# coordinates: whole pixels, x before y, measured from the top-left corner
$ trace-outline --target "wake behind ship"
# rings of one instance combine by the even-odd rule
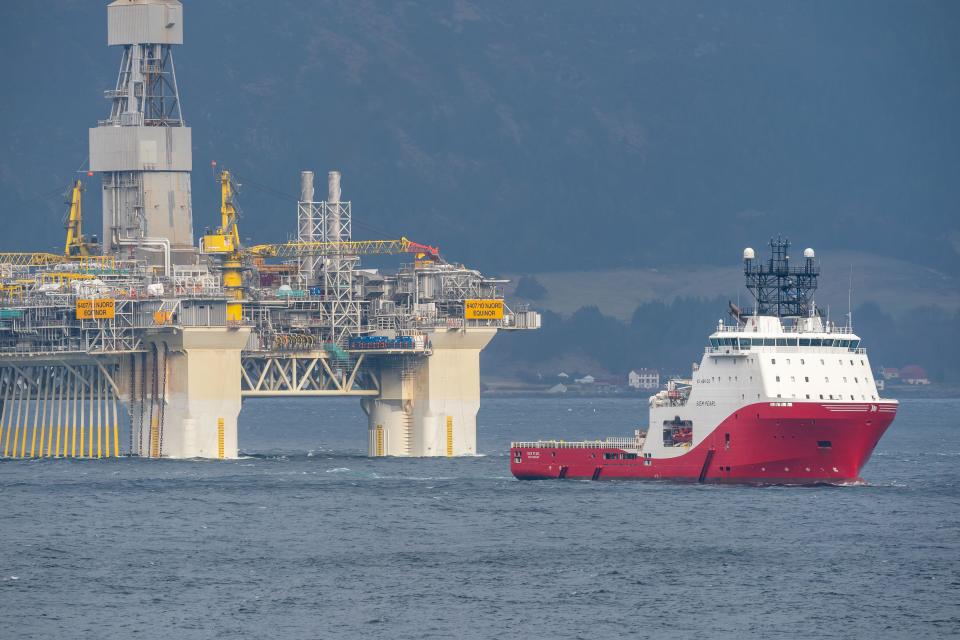
[[[819,274],[813,249],[806,249],[801,267],[790,266],[788,240],[771,240],[771,258],[763,264],[749,247],[743,252],[747,285],[757,305],[751,313],[730,305],[731,325],[720,321],[690,379],[669,381],[666,389],[650,397],[649,429],[636,431],[632,437],[576,442],[552,441],[511,443],[511,472],[519,479],[573,478],[580,479],[654,479],[711,482],[809,484],[856,482],[875,447],[897,413],[898,401],[880,398],[868,358],[849,322],[842,327],[825,319],[813,300]]]

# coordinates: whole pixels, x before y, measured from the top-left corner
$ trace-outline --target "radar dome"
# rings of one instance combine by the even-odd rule
[[[815,252],[813,248],[807,248],[803,251],[803,256],[808,259],[813,259],[815,256]]]
[[[752,248],[748,247],[743,250],[743,260],[751,260],[755,259],[755,252]]]

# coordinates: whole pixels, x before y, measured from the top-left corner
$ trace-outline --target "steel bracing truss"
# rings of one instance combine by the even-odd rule
[[[111,101],[111,113],[108,123],[114,125],[182,126],[183,122],[174,68],[171,46],[163,44],[137,44],[125,46],[115,89],[105,93]]]
[[[366,358],[362,354],[354,361],[331,359],[323,350],[310,353],[257,355],[245,353],[241,359],[241,392],[244,397],[295,396],[375,396],[379,394],[380,384],[375,369],[365,366]]]

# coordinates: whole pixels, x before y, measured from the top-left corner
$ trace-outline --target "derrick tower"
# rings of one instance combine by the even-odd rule
[[[190,173],[192,168],[191,129],[184,125],[171,48],[183,42],[182,5],[178,0],[116,0],[108,6],[108,46],[122,46],[123,51],[115,89],[105,91],[105,96],[111,103],[110,116],[89,130],[90,169],[102,175],[103,249],[104,254],[131,254],[154,265],[188,261],[194,249]]]

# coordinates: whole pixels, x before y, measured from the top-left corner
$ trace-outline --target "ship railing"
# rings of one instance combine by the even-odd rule
[[[541,441],[515,442],[511,442],[511,448],[549,448],[572,449],[599,449],[608,448],[639,449],[642,443],[635,438],[627,437],[614,437],[603,440],[587,441],[539,440]]]
[[[791,345],[771,345],[744,347],[729,345],[717,347],[708,346],[703,348],[706,355],[725,354],[731,354],[746,355],[750,350],[765,349],[771,349],[778,351],[788,348],[792,348],[807,351],[818,349],[830,349],[832,350],[824,353],[836,353],[838,349],[845,349],[845,352],[853,353],[863,355],[867,353],[867,349],[863,347],[858,347],[854,349],[833,346],[829,347],[818,346],[814,347]]]
[[[855,334],[853,328],[848,326],[836,326],[831,324],[829,328],[825,327],[819,330],[812,330],[804,327],[792,325],[786,325],[781,327],[780,332],[787,334],[820,334],[824,335],[843,334]],[[723,333],[746,334],[751,335],[757,333],[763,334],[763,331],[757,331],[753,329],[748,330],[745,326],[737,324],[724,324],[717,326],[716,333]]]

